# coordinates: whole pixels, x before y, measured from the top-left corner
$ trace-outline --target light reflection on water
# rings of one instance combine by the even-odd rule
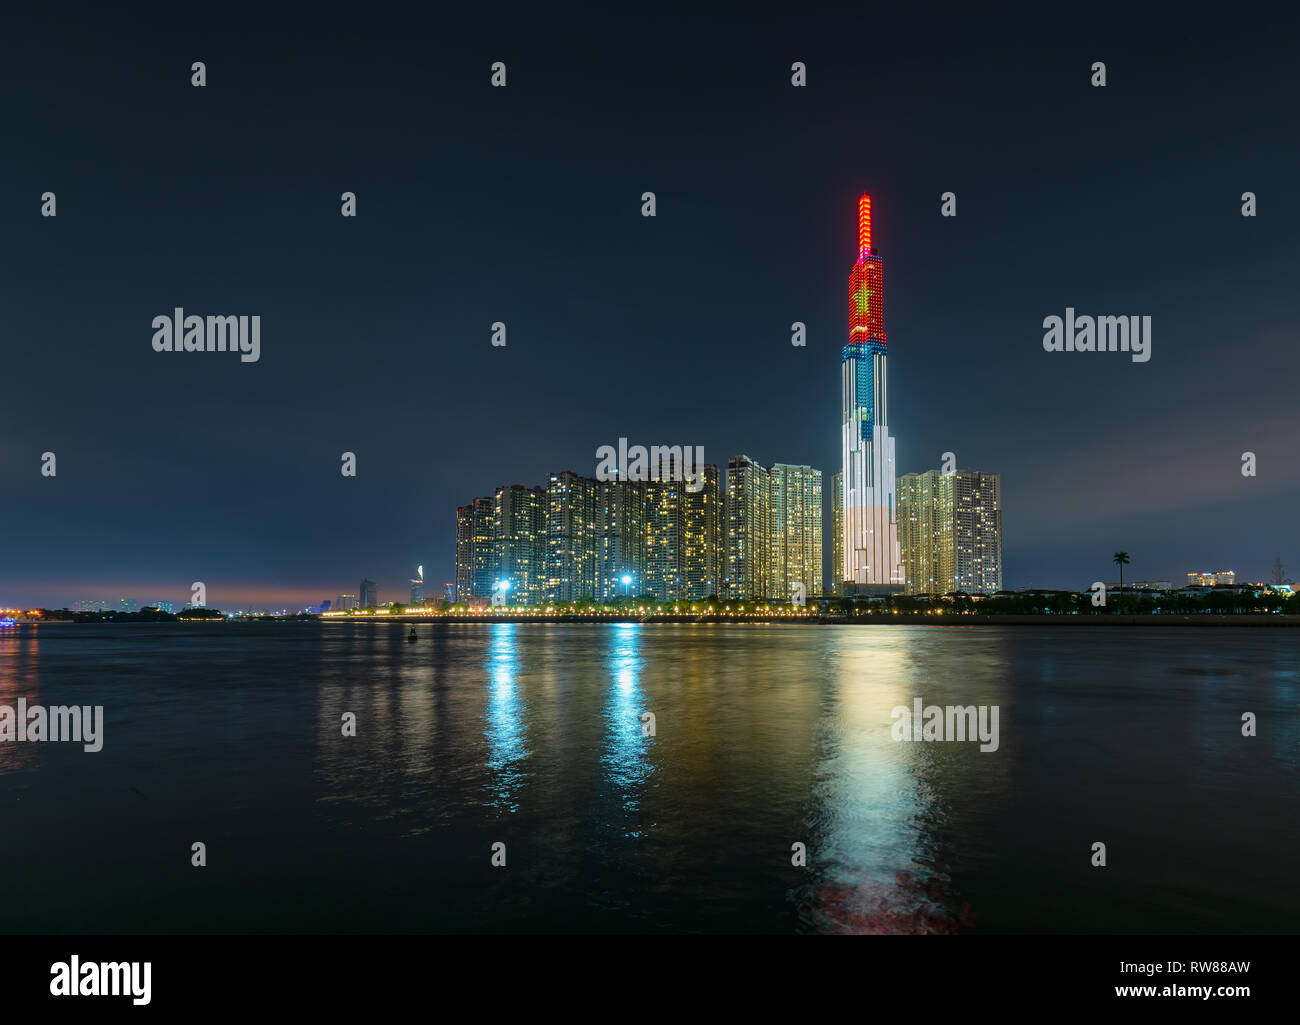
[[[1298,843],[1298,656],[1290,630],[720,626],[692,625],[421,624],[411,645],[401,624],[44,626],[0,634],[0,702],[104,704],[105,750],[89,756],[76,745],[0,744],[0,877],[25,879],[24,896],[0,904],[0,931],[275,931],[1287,932],[1300,908],[1292,876]],[[919,697],[927,704],[999,705],[1000,747],[892,741],[890,711]],[[196,889],[187,858],[190,839],[207,837],[223,868]],[[1124,871],[1092,870],[1089,845],[1102,838]],[[489,868],[493,842],[509,844],[509,868]],[[1258,737],[1241,737],[1241,712],[1259,716]],[[807,868],[790,865],[794,842],[807,844]],[[345,712],[357,715],[355,738],[339,730]],[[655,713],[656,736],[642,735],[642,713]]]
[[[610,673],[602,717],[605,725],[606,739],[601,755],[602,777],[602,804],[616,811],[609,830],[634,839],[644,836],[654,823],[642,823],[638,814],[641,795],[654,770],[646,755],[647,750],[654,742],[654,738],[643,735],[642,714],[646,711],[644,698],[639,689],[639,677],[642,666],[640,647],[643,631],[639,624],[615,624],[609,639],[608,658]]]
[[[492,624],[487,659],[488,694],[484,732],[489,750],[487,769],[489,795],[486,804],[500,813],[519,811],[518,794],[527,776],[527,706],[521,696],[517,678],[518,671],[517,624]]]

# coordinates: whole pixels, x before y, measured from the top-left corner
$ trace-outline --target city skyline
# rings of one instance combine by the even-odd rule
[[[11,123],[12,153],[1,172],[10,268],[9,337],[36,341],[9,346],[0,399],[0,602],[57,607],[116,593],[187,601],[191,581],[205,581],[213,604],[308,605],[374,577],[381,595],[404,596],[415,564],[449,577],[456,542],[443,512],[503,484],[589,470],[597,447],[621,436],[689,440],[717,464],[740,452],[822,469],[824,495],[843,460],[827,370],[844,344],[844,255],[854,250],[853,198],[868,191],[889,265],[890,417],[897,471],[927,472],[952,450],[959,465],[1002,475],[1005,586],[1071,587],[1104,577],[1114,549],[1131,551],[1137,577],[1180,580],[1193,567],[1234,566],[1240,578],[1266,579],[1275,556],[1295,565],[1290,510],[1300,498],[1300,468],[1289,452],[1300,426],[1289,384],[1297,378],[1290,184],[1297,141],[1249,127],[1289,117],[1286,63],[1268,57],[1279,41],[1234,24],[1208,78],[1203,54],[1159,48],[1160,20],[1133,14],[1123,36],[1056,37],[1039,26],[959,16],[942,32],[883,21],[895,44],[872,57],[878,78],[914,83],[864,108],[841,17],[812,13],[788,46],[775,46],[757,20],[700,19],[682,76],[668,28],[634,16],[601,16],[562,31],[543,20],[468,30],[468,48],[438,49],[446,28],[430,16],[377,56],[340,63],[310,45],[327,31],[268,14],[255,46],[233,27],[211,29],[209,86],[191,89],[187,70],[201,41],[158,23],[103,54],[97,16],[40,29],[61,46],[15,53],[11,71],[32,93]],[[260,359],[153,351],[151,320],[175,309],[260,317]],[[1067,310],[1152,317],[1152,359],[1043,350],[1043,319]],[[141,175],[175,160],[166,126],[181,123],[214,140],[201,179]],[[381,99],[405,95],[440,129],[424,135]],[[512,63],[509,88],[492,89],[487,70],[496,52]],[[1104,90],[1088,84],[1095,59],[1113,70]],[[39,195],[58,193],[58,217],[40,217]],[[77,121],[86,133],[52,137],[47,126]],[[793,59],[809,67],[807,87],[790,86]],[[357,217],[339,216],[343,191],[356,193]],[[40,475],[44,452],[58,454],[58,477]],[[1000,104],[1032,82],[1035,103]],[[635,43],[616,55],[599,42],[612,35]],[[343,452],[356,453],[357,476],[339,475]],[[657,195],[656,217],[640,215],[645,191]],[[1241,475],[1242,453],[1257,456],[1257,476]],[[1245,191],[1259,198],[1256,216],[1241,216]],[[806,325],[806,346],[790,345],[792,323]],[[509,328],[506,346],[491,344],[496,322]]]

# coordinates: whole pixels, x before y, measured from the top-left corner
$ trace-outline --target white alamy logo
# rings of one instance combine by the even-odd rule
[[[25,697],[19,697],[16,709],[7,705],[0,705],[0,742],[83,742],[85,752],[98,753],[103,747],[103,706],[56,706],[28,705]]]
[[[981,741],[980,752],[996,751],[999,745],[998,722],[999,706],[923,706],[922,698],[916,697],[911,710],[904,706],[895,706],[890,717],[896,720],[891,728],[891,737],[896,741]]]
[[[687,482],[686,490],[696,494],[704,488],[704,459],[702,446],[652,446],[648,449],[639,445],[628,447],[626,438],[620,437],[618,447],[607,445],[599,447],[596,452],[598,463],[596,478],[601,481],[619,480],[642,481],[665,481],[678,480]],[[625,472],[619,473],[619,467],[627,467]]]
[[[51,975],[50,992],[53,996],[131,996],[133,1005],[143,1006],[151,1002],[151,962],[89,962],[82,964],[78,955],[73,955],[68,962],[56,962],[50,966]]]
[[[155,330],[152,340],[153,350],[159,352],[241,352],[240,362],[255,363],[260,359],[260,315],[246,316],[211,316],[185,315],[182,308],[175,308],[172,316],[160,315],[153,319],[152,326]]]
[[[1132,362],[1147,362],[1151,357],[1152,333],[1152,316],[1076,316],[1074,308],[1067,307],[1064,318],[1052,315],[1044,319],[1043,326],[1046,330],[1043,340],[1043,350],[1051,352],[1130,352]]]

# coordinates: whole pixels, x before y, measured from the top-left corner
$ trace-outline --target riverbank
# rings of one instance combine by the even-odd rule
[[[843,616],[833,615],[648,615],[490,614],[462,616],[430,616],[404,615],[372,617],[326,617],[323,622],[341,623],[356,622],[433,623],[647,623],[743,623],[797,625],[917,625],[941,628],[957,628],[992,625],[1098,627],[1119,626],[1266,627],[1300,627],[1300,615],[1208,615],[1071,615],[891,614]]]

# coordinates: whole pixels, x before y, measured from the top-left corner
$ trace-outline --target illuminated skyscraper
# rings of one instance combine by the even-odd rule
[[[497,575],[497,544],[495,528],[495,499],[480,496],[466,506],[458,507],[456,515],[456,563],[455,602],[469,603],[476,599],[484,601],[490,598]]]
[[[828,592],[839,595],[843,587],[841,577],[844,568],[843,549],[844,536],[843,531],[843,503],[842,472],[836,472],[832,477],[832,529],[831,533],[832,543],[831,576]]]
[[[463,506],[456,509],[455,572],[454,601],[458,603],[466,603],[472,595],[473,563],[473,529],[472,506]]]
[[[870,197],[865,194],[859,198],[857,256],[849,277],[849,338],[842,350],[843,562],[840,577],[852,585],[896,585],[904,582],[897,530],[895,488],[895,444],[888,430],[886,338],[884,324],[883,260],[872,246]]]
[[[600,538],[598,574],[598,598],[608,600],[624,595],[637,595],[646,591],[646,482],[621,479],[600,481]],[[625,576],[630,578],[628,585],[622,582]]]
[[[495,498],[478,497],[473,499],[470,505],[472,549],[471,560],[471,598],[490,599],[497,576],[498,564],[498,545],[495,522]]]
[[[769,596],[776,599],[791,599],[796,583],[802,584],[805,599],[823,593],[823,513],[822,472],[809,466],[776,463],[771,467],[772,579]]]
[[[682,592],[681,597],[690,600],[704,599],[720,593],[721,576],[725,574],[725,550],[722,543],[725,515],[722,505],[718,466],[708,463],[702,470],[703,485],[696,493],[685,488],[681,498],[681,517],[679,562]]]
[[[410,579],[409,583],[410,587],[410,605],[422,606],[425,600],[424,591],[423,566],[418,566],[417,577]]]
[[[494,516],[497,564],[496,579],[510,582],[510,603],[535,604],[544,600],[546,577],[546,493],[544,489],[515,485],[496,489]]]
[[[898,480],[899,522],[908,594],[946,594],[950,593],[989,594],[1002,589],[1000,475],[962,470],[949,474],[931,471],[919,474],[906,474]]]
[[[376,585],[374,581],[367,579],[362,579],[359,586],[358,608],[367,608],[376,607],[379,605]]]
[[[729,460],[727,476],[727,575],[724,597],[758,600],[770,598],[773,584],[772,562],[773,546],[771,490],[771,476],[768,470],[742,454]]]
[[[683,597],[680,557],[681,552],[682,504],[686,482],[672,478],[645,483],[645,585],[638,590],[643,594],[653,594],[657,601],[675,601]]]
[[[598,481],[583,477],[571,471],[550,474],[546,490],[547,502],[546,542],[547,550],[547,581],[545,597],[548,602],[571,602],[596,596],[600,486]]]

